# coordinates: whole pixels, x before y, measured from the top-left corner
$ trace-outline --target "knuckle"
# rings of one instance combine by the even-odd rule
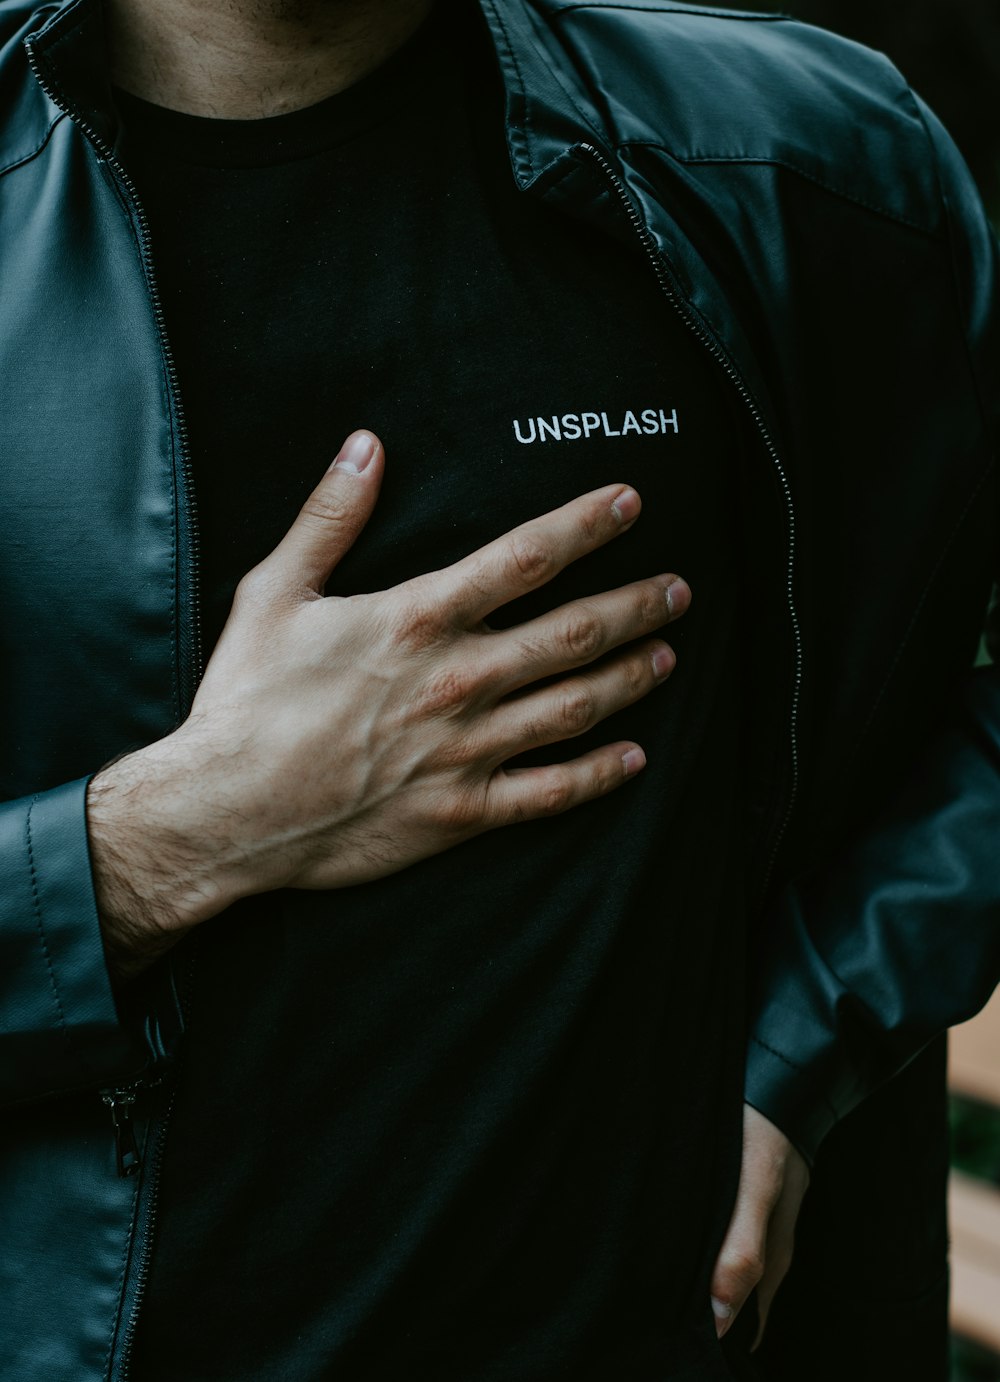
[[[435,676],[424,690],[421,699],[421,705],[424,712],[429,715],[445,715],[463,708],[470,699],[473,689],[473,679],[465,670],[449,669]]]
[[[643,627],[650,629],[658,628],[668,622],[670,611],[663,590],[661,586],[647,587],[641,592],[638,611],[639,619]]]
[[[440,639],[442,632],[442,620],[437,609],[427,604],[412,600],[406,603],[396,616],[396,639],[403,647],[416,651],[422,651],[435,645]]]
[[[233,605],[234,611],[257,608],[269,601],[276,591],[276,582],[264,565],[252,569],[243,576],[236,587]]]
[[[512,537],[510,545],[510,557],[513,569],[523,582],[533,585],[545,582],[553,572],[552,556],[537,538],[522,534]]]
[[[587,662],[596,657],[603,647],[603,630],[600,620],[593,613],[578,613],[566,627],[563,636],[566,649],[573,661]]]
[[[725,1280],[733,1283],[738,1292],[743,1290],[747,1293],[761,1281],[764,1275],[765,1263],[763,1255],[759,1252],[747,1249],[736,1251],[727,1256],[722,1265]]]
[[[580,515],[579,520],[580,535],[583,541],[589,545],[595,542],[600,538],[603,529],[606,525],[610,506],[596,504],[585,508]]]
[[[572,802],[572,791],[569,783],[564,779],[557,779],[545,783],[540,789],[536,804],[541,814],[548,816],[561,814],[568,809]]]
[[[594,697],[586,686],[578,685],[565,689],[560,699],[557,717],[559,729],[567,735],[572,736],[582,733],[588,729],[594,721],[595,711]]]
[[[308,520],[315,520],[325,524],[334,524],[339,523],[345,518],[345,507],[330,493],[321,489],[313,492],[307,499],[300,510],[300,515]]]
[[[639,659],[631,657],[626,660],[622,668],[622,672],[625,694],[632,700],[639,699],[649,688],[653,679],[651,662],[648,657],[644,656]]]

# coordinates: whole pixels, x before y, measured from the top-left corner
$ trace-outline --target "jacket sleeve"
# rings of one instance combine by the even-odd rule
[[[92,881],[85,813],[86,778],[24,799],[0,804],[0,1103],[10,1103],[72,1089],[117,1083],[139,1071],[149,1060],[148,1044],[121,1021],[105,963]]]
[[[1000,979],[1000,669],[988,668],[976,673],[954,726],[940,739],[903,796],[850,853],[822,877],[789,889],[781,900],[756,1000],[748,1055],[746,1096],[812,1160],[825,1134],[867,1094],[898,1071],[938,1033],[976,1014]]]
[[[790,887],[767,918],[768,941],[751,998],[746,1099],[779,1126],[811,1161],[830,1128],[944,1029],[975,1014],[1000,980],[1000,667],[976,672],[953,720],[927,752],[911,785],[867,835],[821,877]],[[956,292],[970,368],[978,386],[984,425],[995,443],[1000,432],[1000,318],[996,241],[966,166],[938,120],[917,100],[930,143],[948,223]]]

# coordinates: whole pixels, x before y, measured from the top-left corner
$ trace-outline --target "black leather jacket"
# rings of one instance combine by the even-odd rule
[[[948,138],[883,58],[789,20],[647,1],[481,0],[503,72],[511,166],[524,192],[627,239],[651,261],[649,312],[679,313],[738,394],[754,447],[744,495],[749,562],[745,616],[756,658],[746,674],[753,715],[752,884],[761,938],[780,935],[794,880],[822,873],[886,800],[968,681],[998,547],[994,446],[998,368],[995,251],[977,196]],[[124,1378],[155,1227],[156,1185],[170,1103],[169,1051],[177,1023],[169,978],[119,1013],[103,964],[83,818],[86,777],[111,756],[165,734],[184,716],[200,671],[197,541],[183,426],[141,209],[119,161],[98,0],[0,5],[0,626],[4,804],[0,814],[0,1089],[8,1106],[0,1139],[0,1375],[23,1382]],[[769,1378],[942,1378],[944,1133],[940,1054],[930,1050],[826,1139],[780,1333],[771,1347]],[[805,1143],[825,1128],[783,1052],[782,1014],[764,1001],[750,1095]],[[967,1002],[963,965],[903,978],[865,911],[837,934],[855,969],[877,963],[874,1005],[945,986],[940,1011]],[[792,1043],[837,1063],[840,1036],[799,997]],[[970,700],[970,740],[996,743],[997,695]],[[794,934],[772,959],[777,972],[794,952]]]

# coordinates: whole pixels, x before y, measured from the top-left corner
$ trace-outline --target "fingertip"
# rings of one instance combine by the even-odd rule
[[[633,488],[626,486],[618,494],[612,504],[612,510],[622,524],[629,524],[637,518],[641,510],[641,499],[639,495]]]
[[[654,645],[651,659],[654,675],[658,681],[664,680],[671,675],[676,666],[676,656],[672,648],[667,644],[662,642]]]
[[[736,1312],[733,1306],[724,1302],[714,1296],[710,1299],[715,1322],[717,1337],[721,1339],[730,1328],[735,1317]]]
[[[348,436],[329,469],[359,475],[368,470],[378,458],[382,449],[380,440],[375,434],[365,429],[360,429],[353,432]]]
[[[692,598],[692,592],[684,579],[678,576],[673,576],[669,581],[666,590],[666,597],[670,618],[678,618],[686,612],[690,605]]]
[[[622,755],[622,764],[625,778],[633,777],[643,770],[647,761],[645,753],[637,744],[626,750]]]

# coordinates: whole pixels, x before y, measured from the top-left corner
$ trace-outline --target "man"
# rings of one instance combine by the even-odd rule
[[[710,1294],[738,1178],[747,962],[787,881],[827,864],[935,721],[971,658],[997,550],[992,432],[982,401],[995,359],[992,242],[950,144],[882,60],[796,24],[657,6],[194,5],[80,1],[57,7],[4,6],[3,349],[4,638],[17,660],[8,688],[4,866],[5,1090],[15,1102],[3,1143],[4,1369],[17,1378],[717,1378],[753,1376],[754,1313]],[[912,1154],[942,1088],[931,1055],[816,1161],[813,1202],[831,1213],[856,1189],[859,1157],[898,1173],[844,1252],[817,1234],[803,1242],[796,1289],[820,1287],[919,1219],[906,1255],[912,1311],[880,1262],[898,1322],[870,1289],[834,1310],[840,1345],[816,1350],[817,1319],[784,1322],[760,1354],[767,1377],[839,1377],[941,1377],[940,1127]]]

